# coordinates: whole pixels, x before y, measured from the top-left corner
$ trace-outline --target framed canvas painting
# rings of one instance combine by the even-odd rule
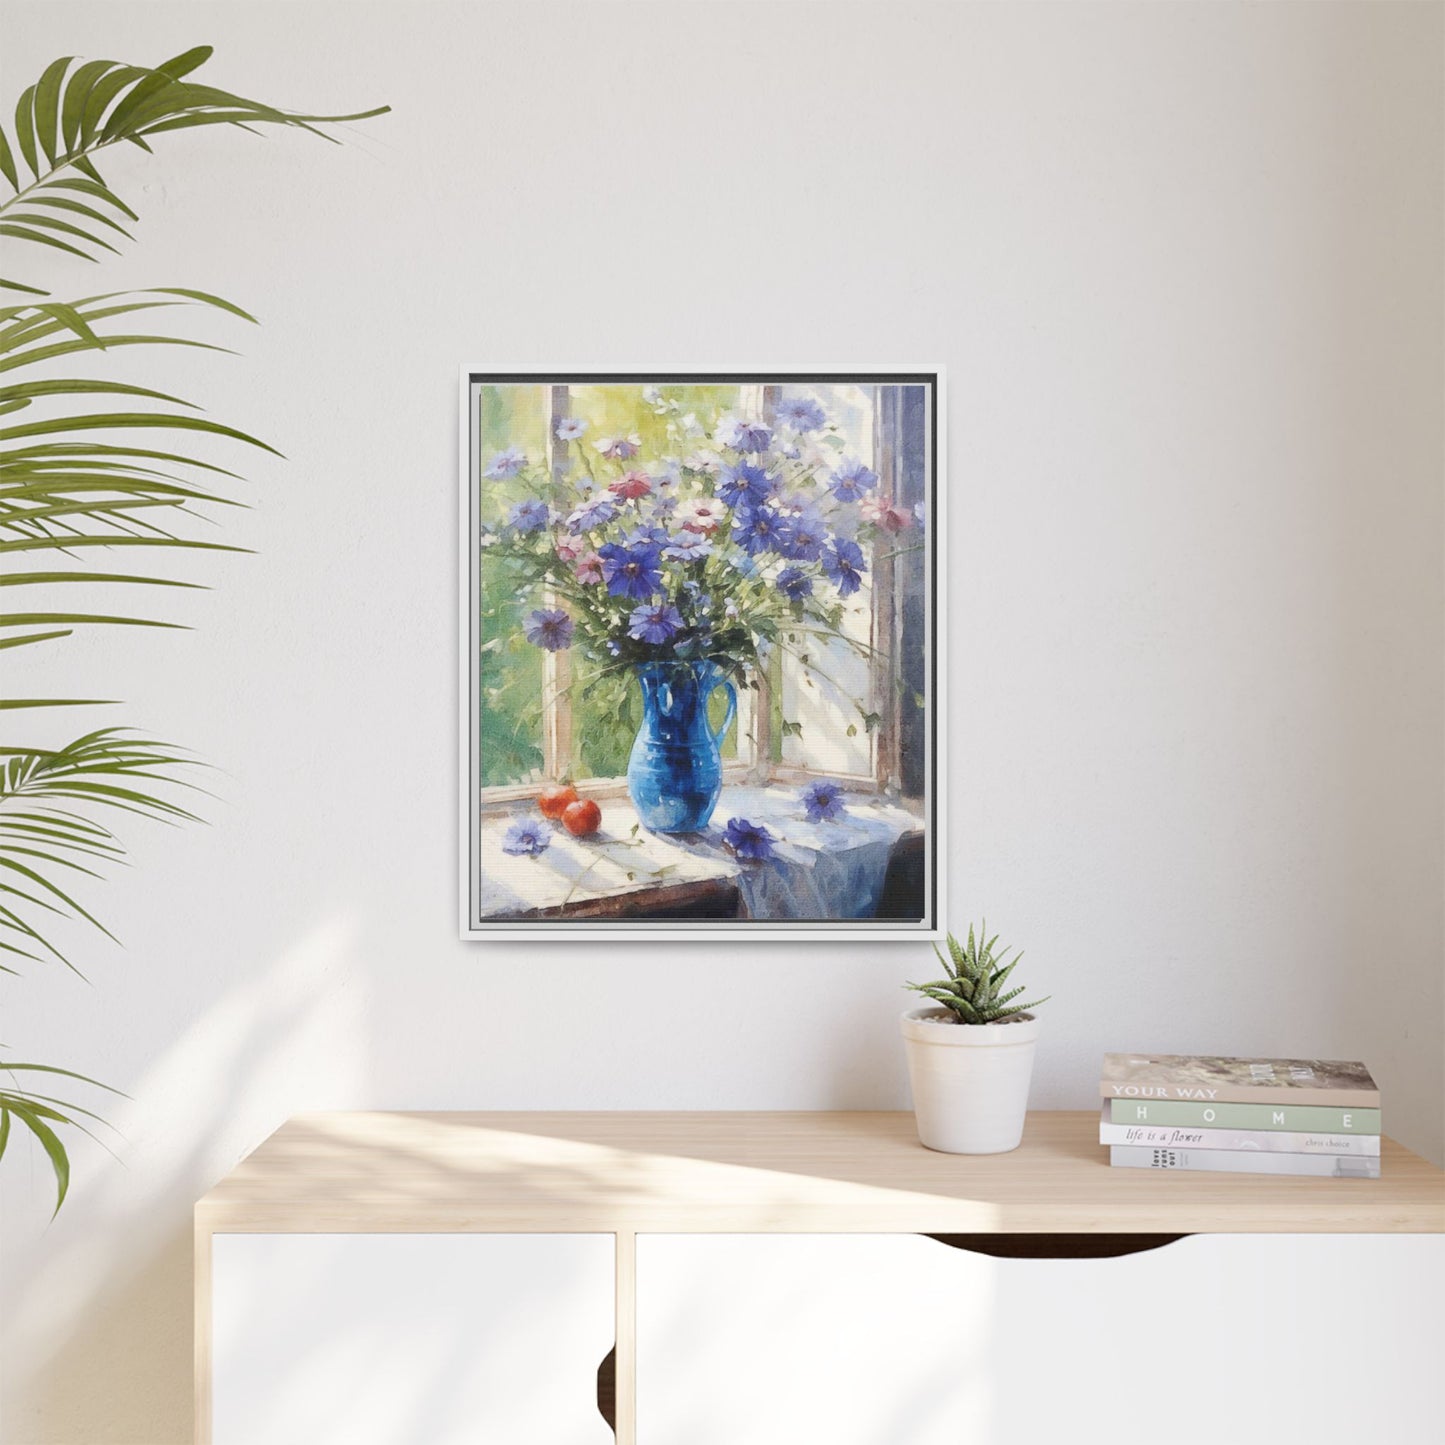
[[[465,369],[461,389],[461,894],[464,938],[864,939],[941,936],[943,612],[940,595],[942,377],[939,371],[517,374]]]

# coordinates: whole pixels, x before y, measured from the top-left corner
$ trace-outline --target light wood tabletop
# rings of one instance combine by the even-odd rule
[[[196,1227],[202,1232],[615,1231],[620,1233],[712,1231],[1126,1234],[1163,1233],[1445,1232],[1445,1174],[1391,1139],[1382,1143],[1382,1178],[1369,1180],[1114,1169],[1098,1140],[1098,1112],[1033,1112],[1020,1149],[1000,1156],[954,1156],[927,1151],[917,1141],[912,1115],[904,1112],[807,1112],[335,1113],[297,1116],[273,1134],[196,1205]]]

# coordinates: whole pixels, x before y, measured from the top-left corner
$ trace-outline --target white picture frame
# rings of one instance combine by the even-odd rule
[[[947,534],[945,374],[942,368],[861,368],[611,371],[588,369],[516,372],[469,363],[460,369],[458,414],[459,506],[458,708],[460,937],[467,942],[609,938],[629,942],[729,941],[864,942],[938,939],[944,936],[945,791],[947,610],[941,553]],[[882,776],[873,792],[852,794],[845,817],[861,829],[902,809],[917,814],[917,830],[900,835],[889,862],[904,848],[921,851],[921,888],[907,897],[921,904],[918,917],[753,916],[750,909],[776,882],[759,874],[773,864],[736,860],[719,845],[720,815],[703,834],[678,838],[638,831],[598,834],[601,864],[583,864],[585,844],[555,832],[561,843],[542,860],[499,860],[493,835],[501,817],[533,814],[529,793],[547,780],[483,788],[480,670],[483,513],[486,507],[479,387],[615,388],[705,386],[775,388],[837,388],[912,389],[909,416],[925,418],[923,500],[918,526],[923,555],[922,635],[909,644],[920,648],[925,679],[921,794],[907,797]],[[673,857],[685,846],[682,872],[653,887],[593,881],[594,866],[616,877],[623,848]],[[773,760],[762,779],[725,778],[719,816],[732,796],[756,799],[761,788],[770,806],[787,779],[811,775]],[[825,833],[797,827],[810,841],[786,845],[796,878],[804,847],[828,854],[830,870],[855,841],[845,826],[834,849]],[[633,818],[622,779],[588,780],[577,788],[597,798],[603,813]],[[574,881],[560,904],[553,899],[548,871],[588,874],[580,891]],[[508,885],[523,876],[525,884],[498,890],[498,861],[505,861]],[[715,916],[729,905],[729,887],[737,891],[740,916]],[[647,854],[658,874],[668,870]],[[717,877],[706,876],[716,855]],[[752,791],[729,793],[748,782]],[[916,863],[903,870],[913,880]],[[498,911],[499,890],[508,900]]]

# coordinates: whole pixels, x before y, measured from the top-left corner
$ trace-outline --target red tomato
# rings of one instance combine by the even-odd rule
[[[601,821],[601,811],[599,806],[593,799],[578,799],[567,806],[562,815],[562,823],[570,833],[577,837],[585,837],[597,831]]]
[[[569,805],[578,800],[578,794],[571,785],[563,784],[546,787],[540,794],[538,800],[539,809],[546,818],[554,821],[560,819]]]

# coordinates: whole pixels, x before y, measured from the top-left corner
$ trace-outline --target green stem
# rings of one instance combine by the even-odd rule
[[[885,661],[889,660],[889,654],[840,632],[829,631],[819,628],[809,627],[794,623],[788,630],[824,638],[831,641],[840,641],[852,648],[865,658],[879,658]]]
[[[924,550],[924,543],[919,543],[876,557],[875,562],[889,561],[901,556]]]
[[[779,640],[777,644],[778,650],[789,654],[807,671],[815,674],[831,685],[840,697],[847,697],[847,690],[832,676],[803,655]],[[859,705],[854,703],[860,714],[866,716],[865,710]]]
[[[18,204],[33,191],[43,187],[62,171],[74,166],[79,159],[87,158],[105,146],[116,142],[120,137],[107,141],[98,139],[89,146],[71,154],[59,161],[47,172],[6,200],[0,202],[0,217],[4,216],[12,207]]]

